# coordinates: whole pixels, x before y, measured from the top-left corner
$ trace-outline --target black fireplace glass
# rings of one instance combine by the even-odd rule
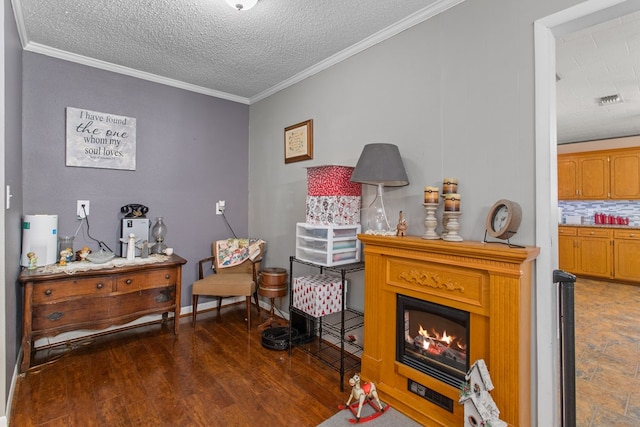
[[[396,360],[417,370],[455,387],[460,387],[469,368],[469,357],[470,317],[468,312],[403,295],[397,294],[396,325]]]

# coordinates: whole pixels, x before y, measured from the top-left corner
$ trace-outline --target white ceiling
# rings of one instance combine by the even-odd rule
[[[557,62],[556,70],[560,80],[556,83],[557,95],[558,142],[562,143],[612,138],[640,134],[640,10],[581,30],[556,37]],[[620,94],[624,103],[599,106],[598,97]]]
[[[26,50],[244,103],[249,104],[272,94],[464,1],[455,0],[260,0],[253,9],[239,12],[220,0],[12,0],[21,39]],[[640,134],[640,11],[590,27],[557,36],[557,92],[558,142],[562,143]],[[625,103],[600,107],[596,98],[620,93]],[[635,0],[626,1],[635,8]]]

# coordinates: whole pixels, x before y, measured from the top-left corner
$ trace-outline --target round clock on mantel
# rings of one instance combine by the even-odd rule
[[[486,229],[488,234],[496,238],[506,240],[515,234],[516,234],[521,223],[522,211],[520,206],[518,203],[505,199],[501,199],[494,204],[489,211],[486,222]]]

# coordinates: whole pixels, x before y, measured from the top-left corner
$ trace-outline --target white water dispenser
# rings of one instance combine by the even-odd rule
[[[23,232],[22,245],[21,266],[29,267],[29,262],[28,253],[34,253],[37,258],[37,266],[44,266],[56,263],[57,255],[57,237],[58,215],[53,215],[40,214],[36,215],[25,215],[23,221],[22,226]]]

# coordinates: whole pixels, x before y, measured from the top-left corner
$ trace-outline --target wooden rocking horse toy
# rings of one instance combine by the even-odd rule
[[[350,396],[345,405],[340,405],[338,409],[349,409],[356,418],[348,421],[351,423],[367,422],[378,417],[388,410],[390,405],[383,406],[379,399],[375,384],[372,382],[365,382],[361,384],[360,376],[357,372],[353,377],[349,379],[349,383],[352,388]],[[365,401],[376,411],[367,417],[361,418],[362,408]]]

